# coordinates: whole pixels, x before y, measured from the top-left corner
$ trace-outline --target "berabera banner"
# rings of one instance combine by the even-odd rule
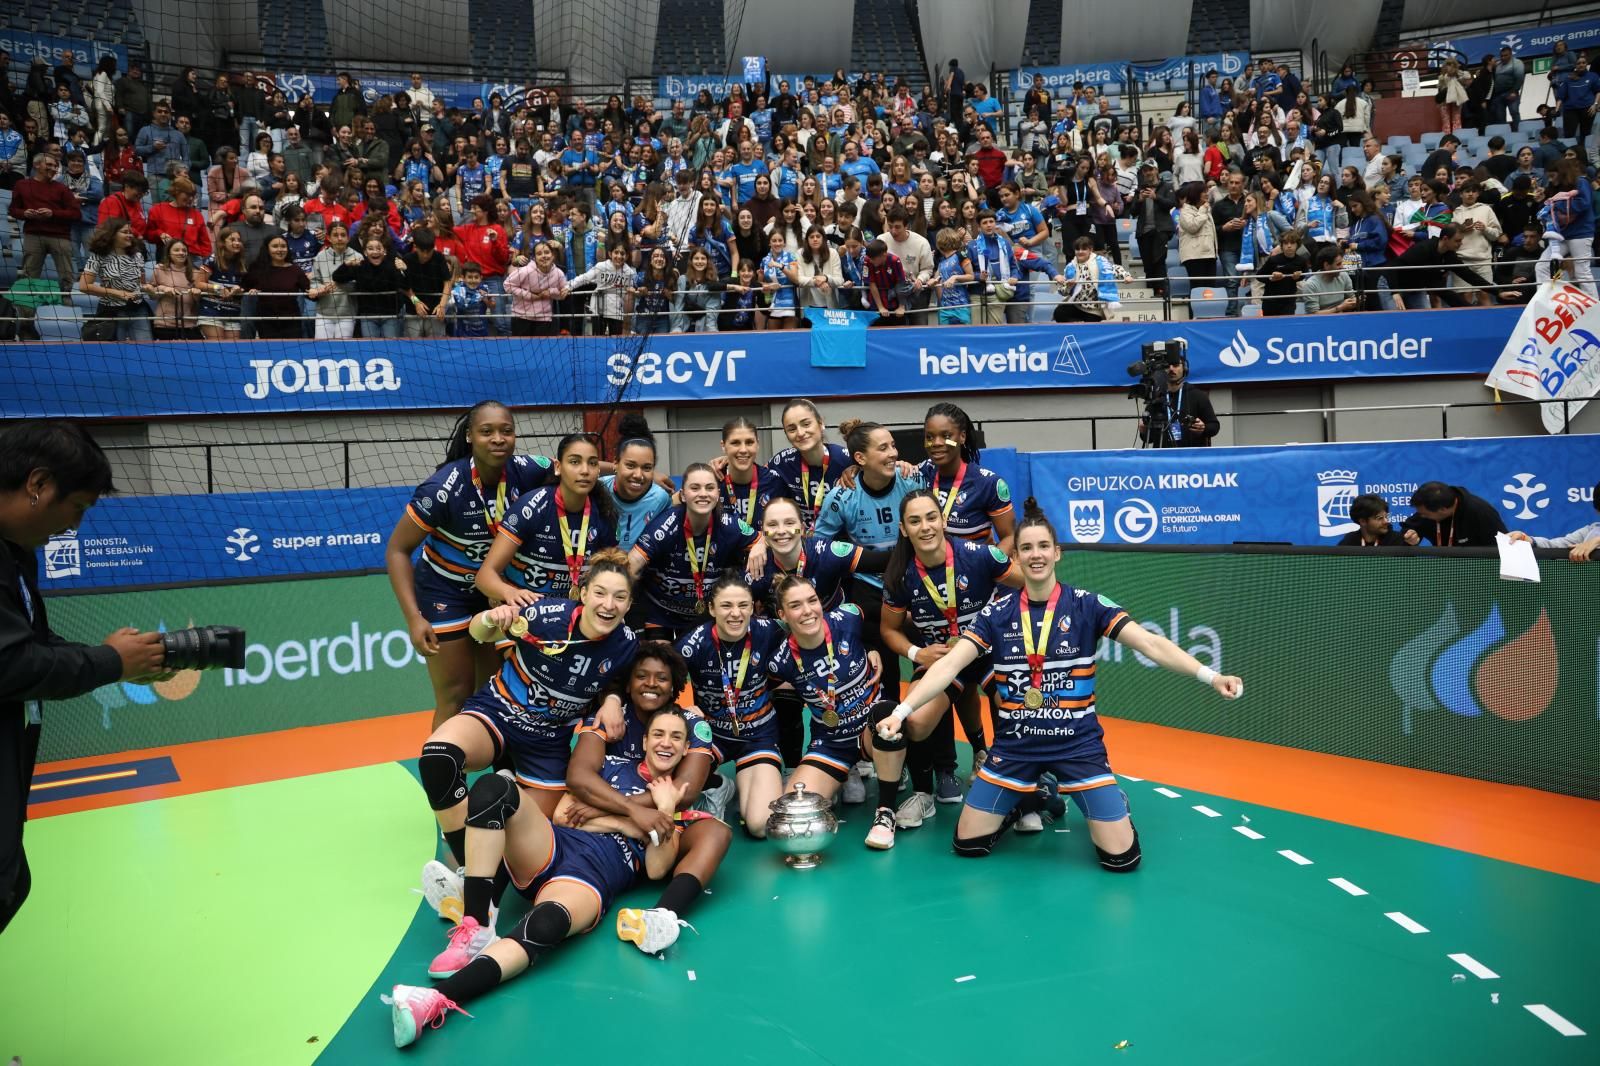
[[[694,74],[670,74],[657,77],[655,82],[656,96],[670,100],[682,99],[689,103],[702,89],[709,92],[716,101],[727,98],[735,87],[748,94],[753,87],[764,92],[769,88],[775,93],[782,82],[788,81],[792,92],[799,93],[807,77],[813,78],[817,86],[833,78],[833,72],[802,74],[769,72],[762,57],[744,57],[740,75]],[[853,84],[863,75],[846,71],[847,80]],[[749,60],[762,58],[761,70],[753,70]]]
[[[1192,69],[1197,79],[1212,70],[1217,70],[1221,78],[1236,77],[1251,59],[1247,53],[1226,52],[1213,54],[1169,58],[1149,61],[1115,60],[1096,63],[1058,66],[1021,68],[1011,71],[1011,90],[1019,95],[1032,88],[1034,75],[1042,75],[1049,90],[1070,88],[1077,83],[1095,87],[1125,83],[1131,65],[1133,80],[1143,83],[1159,80],[1186,79]]]
[[[1487,386],[1537,400],[1565,400],[1565,403],[1542,403],[1540,411],[1545,431],[1559,434],[1600,389],[1600,302],[1575,285],[1551,282],[1540,287],[1525,309],[1487,379]]]
[[[8,344],[0,370],[0,418],[65,417],[138,417],[465,407],[492,393],[517,406],[554,407],[610,405],[620,393],[631,402],[662,403],[780,398],[792,395],[847,397],[955,392],[1126,387],[1128,367],[1145,343],[1182,338],[1187,342],[1192,378],[1201,385],[1419,375],[1485,376],[1517,323],[1520,308],[1494,308],[1147,323],[904,328],[868,331],[864,367],[812,366],[812,340],[805,331],[654,335],[641,353],[621,352],[609,338],[487,339],[471,343],[469,359],[461,341],[424,339],[309,342],[159,342],[108,344]]]
[[[388,537],[413,491],[411,487],[394,488],[148,496],[107,496],[87,512],[80,527],[52,537],[40,551],[40,578],[43,591],[89,588],[112,588],[196,582],[226,582],[252,578],[381,569]]]
[[[127,70],[128,54],[124,45],[31,32],[14,26],[0,29],[0,48],[12,56],[12,71],[19,78],[25,76],[34,56],[44,57],[53,68],[61,63],[63,56],[71,56],[73,69],[83,77],[88,78],[101,57],[108,55],[116,57],[120,71]]]
[[[470,109],[474,98],[481,98],[487,107],[490,96],[496,93],[501,95],[509,111],[521,106],[526,90],[521,84],[427,78],[424,86],[448,107]],[[329,103],[337,89],[337,80],[334,74],[280,73],[274,76],[275,85],[293,102],[309,92],[318,103]],[[369,105],[380,97],[411,89],[410,75],[374,75],[357,71],[356,76],[364,99]]]
[[[1237,448],[1178,449],[1035,453],[1028,456],[1031,491],[1056,524],[1064,542],[1091,544],[1222,544],[1268,542],[1327,546],[1357,527],[1349,519],[1350,502],[1359,494],[1377,495],[1388,502],[1394,525],[1411,513],[1410,496],[1421,483],[1436,480],[1463,487],[1498,507],[1508,528],[1546,537],[1560,536],[1593,521],[1592,491],[1600,466],[1600,434]]]

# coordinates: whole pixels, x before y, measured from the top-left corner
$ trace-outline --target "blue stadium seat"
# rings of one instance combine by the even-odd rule
[[[67,305],[43,305],[35,309],[35,323],[42,340],[50,341],[67,341],[80,339],[82,314],[77,308]]]
[[[1228,300],[1225,289],[1208,287],[1193,289],[1189,292],[1191,317],[1196,318],[1219,318],[1225,316]]]

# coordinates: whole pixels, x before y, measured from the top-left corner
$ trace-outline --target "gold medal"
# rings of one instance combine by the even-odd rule
[[[707,604],[704,598],[696,601],[695,609],[696,613],[703,616],[707,613]]]
[[[1031,710],[1036,710],[1042,708],[1044,701],[1044,696],[1042,691],[1038,688],[1029,686],[1025,691],[1023,703],[1025,707]]]
[[[836,728],[840,722],[839,716],[835,710],[829,709],[822,714],[821,719],[822,724],[828,728]]]
[[[946,645],[952,648],[959,644],[960,640],[959,636],[952,635],[946,639]]]

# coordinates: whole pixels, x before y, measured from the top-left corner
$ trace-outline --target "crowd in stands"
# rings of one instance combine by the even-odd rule
[[[1052,94],[1037,77],[1014,118],[954,61],[938,86],[844,76],[732,89],[727,99],[581,101],[530,85],[511,108],[496,94],[465,109],[446,106],[417,74],[409,90],[371,99],[344,73],[330,102],[289,98],[251,71],[205,79],[191,67],[161,87],[105,57],[89,80],[37,58],[19,86],[0,51],[0,182],[22,235],[22,275],[37,280],[49,258],[61,285],[98,299],[86,332],[98,339],[413,336],[794,328],[812,306],[875,311],[879,324],[1104,320],[1134,285],[1171,307],[1201,291],[1227,300],[1222,315],[1323,313],[1527,301],[1536,283],[1563,267],[1592,292],[1593,190],[1584,147],[1600,82],[1583,55],[1557,58],[1554,107],[1534,139],[1517,124],[1524,67],[1506,51],[1472,75],[1444,65],[1438,97],[1445,138],[1417,167],[1385,151],[1371,131],[1378,100],[1347,66],[1319,98],[1285,65],[1248,66],[1234,79],[1207,74],[1196,99],[1142,131],[1091,85]],[[1513,135],[1488,137],[1484,158],[1466,162],[1460,129],[1510,117]]]

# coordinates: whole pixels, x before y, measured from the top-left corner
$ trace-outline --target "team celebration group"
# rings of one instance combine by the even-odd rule
[[[878,794],[865,845],[882,850],[936,814],[939,803],[962,804],[952,840],[957,856],[986,857],[1006,831],[1035,832],[1064,813],[1067,794],[1084,814],[1100,865],[1109,872],[1135,871],[1142,855],[1126,797],[1111,770],[1095,707],[1097,646],[1104,636],[1235,699],[1243,682],[1207,667],[1101,595],[1057,582],[1061,548],[1051,521],[1028,499],[1018,516],[1005,481],[980,465],[981,432],[957,405],[936,403],[924,418],[925,462],[902,463],[891,431],[872,422],[845,421],[834,444],[814,403],[796,398],[781,413],[788,447],[761,463],[756,425],[741,417],[723,425],[720,456],[688,465],[677,482],[657,474],[655,445],[642,418],[625,416],[613,461],[602,461],[600,439],[583,433],[562,437],[552,457],[517,452],[513,412],[493,400],[479,403],[457,421],[442,466],[414,492],[385,554],[392,585],[435,692],[434,730],[421,750],[418,773],[449,853],[423,867],[423,895],[451,925],[445,948],[427,967],[435,985],[396,985],[388,996],[397,1047],[525,969],[566,939],[595,929],[619,895],[646,879],[666,882],[655,907],[618,910],[617,935],[651,954],[669,947],[730,846],[736,820],[751,839],[764,838],[773,801],[798,788],[829,802],[863,803],[870,776]],[[503,937],[496,932],[498,902],[509,885],[532,905]],[[974,751],[966,795],[957,776],[953,708]],[[901,694],[899,659],[913,663],[912,684]]]

